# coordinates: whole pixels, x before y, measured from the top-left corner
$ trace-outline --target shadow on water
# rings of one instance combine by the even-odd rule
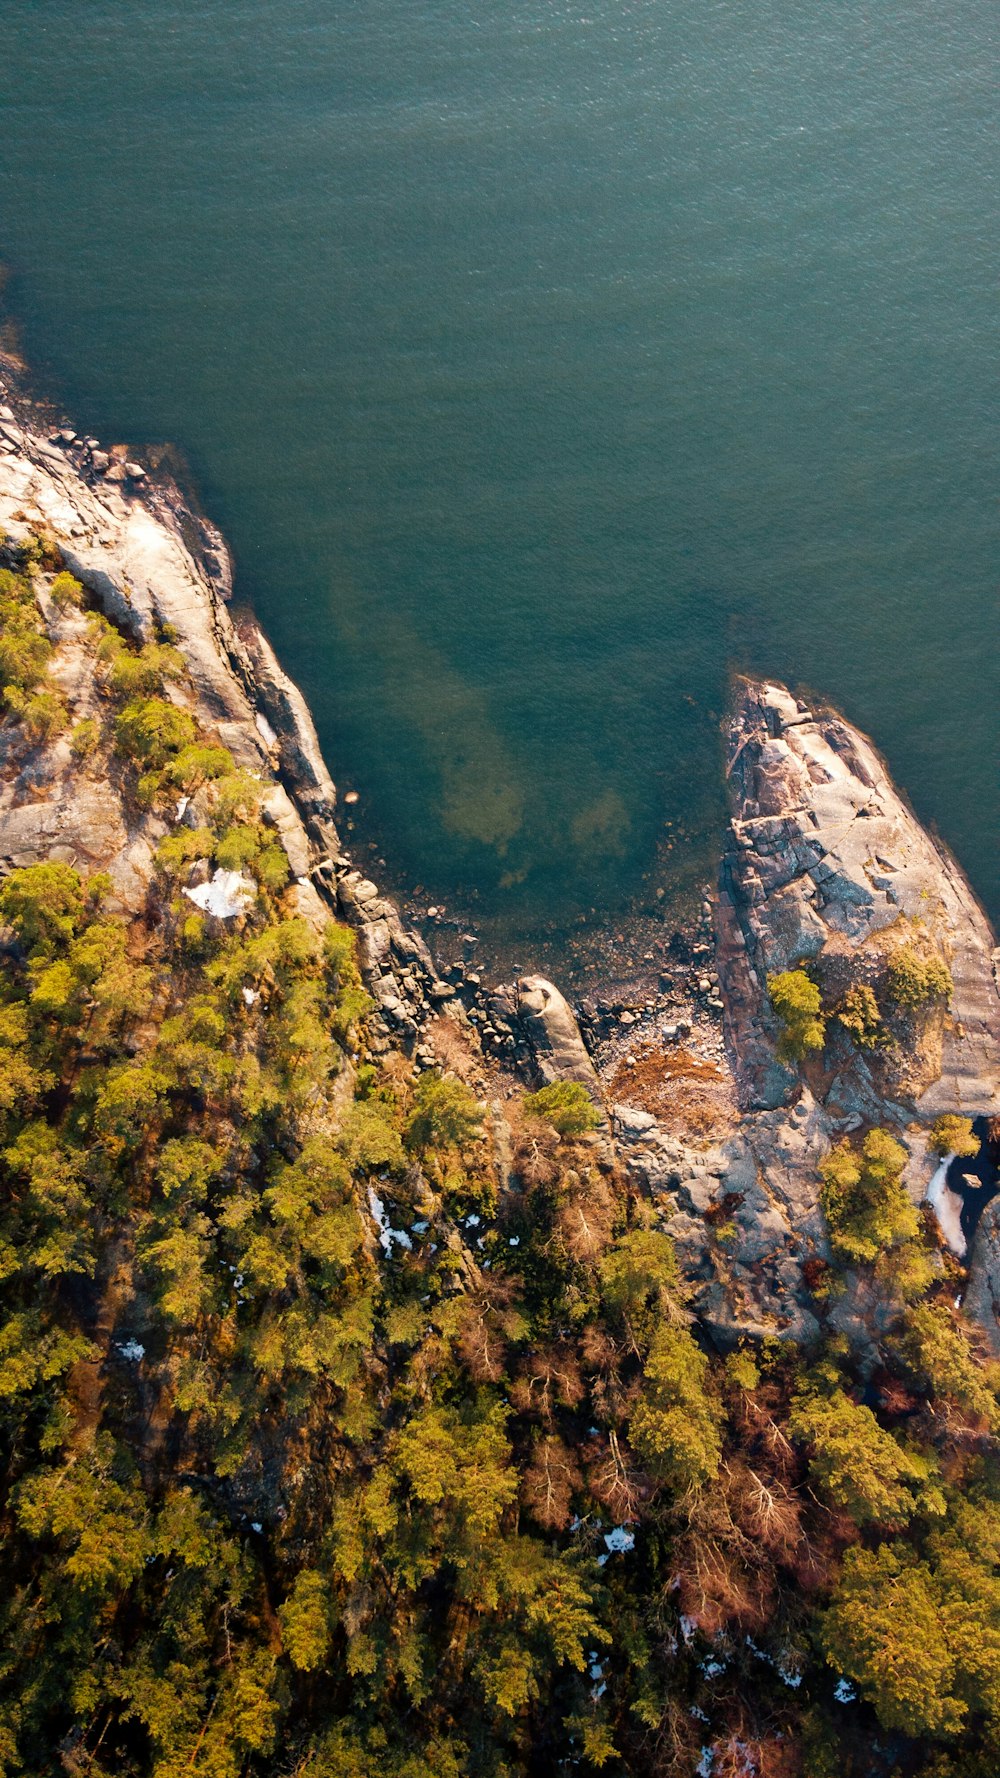
[[[984,1209],[1000,1191],[1000,1128],[997,1120],[980,1117],[973,1120],[973,1132],[979,1138],[980,1146],[978,1155],[967,1158],[956,1157],[948,1171],[947,1186],[962,1199],[961,1227],[970,1251],[975,1232]]]

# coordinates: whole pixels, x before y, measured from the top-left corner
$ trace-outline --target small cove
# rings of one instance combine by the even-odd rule
[[[213,5],[40,1],[5,18],[0,155],[0,256],[12,268],[6,301],[36,375],[86,430],[139,443],[170,437],[237,555],[238,584],[309,699],[336,778],[359,793],[350,843],[386,880],[476,924],[495,951],[552,965],[638,909],[684,901],[711,872],[723,807],[717,727],[734,665],[816,688],[873,735],[922,818],[938,826],[996,917],[997,705],[982,683],[996,640],[996,196],[1000,165],[992,124],[997,18],[981,0],[868,8],[854,0],[827,16],[781,6],[597,5],[587,13],[521,0],[502,10],[318,0],[217,0]]]

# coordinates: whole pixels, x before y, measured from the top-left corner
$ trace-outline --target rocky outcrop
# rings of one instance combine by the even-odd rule
[[[141,470],[114,478],[100,466],[106,454],[81,445],[66,429],[48,438],[26,406],[20,419],[4,419],[0,436],[0,534],[21,541],[42,533],[56,544],[64,562],[112,621],[139,641],[166,632],[184,657],[189,678],[169,692],[227,747],[237,763],[264,779],[263,814],[275,829],[291,864],[299,912],[317,928],[336,914],[357,927],[363,974],[382,1015],[372,1044],[413,1046],[430,1015],[452,990],[440,981],[426,947],[344,856],[335,824],[336,796],[304,698],[282,670],[263,634],[248,617],[235,627],[226,604],[231,588],[226,549],[214,529],[192,515],[172,485],[152,486]],[[152,876],[154,850],[168,828],[163,818],[129,808],[112,776],[75,758],[64,735],[28,751],[9,747],[0,781],[0,870],[56,857],[87,870],[108,870],[121,906],[140,906]],[[56,648],[52,669],[76,722],[94,709],[93,661],[83,614],[57,611],[43,599],[45,621]]]
[[[603,1109],[602,1089],[595,1067],[584,1044],[576,1018],[562,994],[551,982],[541,976],[528,976],[518,983],[517,1011],[522,1028],[533,1052],[537,1069],[544,1085],[563,1078],[584,1085],[599,1107]]]
[[[933,943],[949,966],[955,987],[928,1079],[900,1083],[902,1105],[889,1108],[896,1121],[954,1110],[970,1116],[1000,1112],[1000,1009],[993,938],[988,922],[957,865],[925,832],[895,790],[871,742],[833,713],[813,714],[779,685],[740,682],[727,735],[727,769],[733,818],[721,871],[717,918],[719,967],[732,1063],[743,1101],[748,1107],[775,1106],[787,1097],[794,1079],[775,1059],[775,1028],[765,992],[766,976],[808,962],[849,958],[863,966],[890,932],[915,929]],[[886,1085],[867,1058],[845,1042],[831,1058],[837,1070],[824,1097],[862,1116],[886,1114]]]
[[[992,932],[957,865],[927,835],[898,795],[871,743],[830,712],[815,716],[777,684],[739,683],[726,736],[732,818],[716,906],[717,955],[729,1059],[743,1109],[737,1132],[724,1142],[693,1148],[644,1114],[619,1114],[615,1124],[633,1174],[660,1201],[695,1292],[697,1314],[722,1343],[765,1330],[807,1340],[816,1330],[810,1287],[830,1256],[819,1198],[818,1165],[833,1143],[870,1122],[893,1126],[911,1155],[904,1180],[915,1201],[923,1200],[938,1165],[927,1144],[927,1125],[941,1112],[994,1115],[1000,1107],[1000,1010]],[[862,1052],[832,1020],[823,1057],[799,1070],[780,1063],[766,977],[806,962],[831,985],[876,979],[900,939],[932,948],[949,966],[955,987],[950,999],[906,1032],[908,1042]],[[997,1338],[994,1304],[1000,1302],[1000,1224],[988,1212],[973,1252],[967,1308]],[[845,1311],[845,1330],[857,1337],[863,1319],[878,1320],[875,1305],[864,1312]]]

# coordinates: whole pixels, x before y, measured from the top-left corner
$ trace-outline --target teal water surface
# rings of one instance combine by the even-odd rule
[[[937,824],[994,912],[1000,911],[997,647],[997,39],[995,0],[503,0],[1,0],[0,12],[0,249],[27,358],[79,424],[108,440],[173,440],[236,552],[240,596],[252,604],[311,702],[334,775],[360,788],[362,823],[404,880],[454,905],[469,901],[515,938],[593,907],[606,915],[639,889],[666,831],[688,836],[669,856],[700,868],[714,849],[722,805],[717,725],[733,665],[814,687],[872,733],[923,817]]]

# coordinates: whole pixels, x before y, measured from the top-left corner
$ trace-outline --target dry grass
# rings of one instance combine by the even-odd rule
[[[737,1111],[730,1077],[713,1063],[687,1050],[648,1047],[635,1051],[629,1065],[623,1060],[610,1078],[610,1092],[615,1101],[648,1112],[676,1133],[694,1141],[723,1138],[734,1124]]]

